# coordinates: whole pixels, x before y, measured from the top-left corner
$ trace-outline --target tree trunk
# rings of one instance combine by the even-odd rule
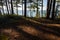
[[[11,1],[11,10],[12,16],[14,14],[13,7],[13,5],[12,0]]]
[[[2,4],[3,15],[4,13],[4,8]]]
[[[16,12],[18,16],[18,9],[17,0],[16,2]]]
[[[37,6],[36,17],[39,18],[38,7],[38,0],[37,1]]]
[[[38,7],[36,13],[36,18],[39,18]]]
[[[54,19],[55,17],[55,6],[56,0],[53,0],[53,4],[52,15],[51,19]]]
[[[43,19],[43,0],[42,1],[42,8],[41,9],[42,17]]]
[[[51,10],[52,0],[48,0],[47,5],[47,17],[45,18],[49,19],[50,18],[50,14]]]
[[[9,6],[8,5],[9,15],[11,11],[10,3],[9,0],[8,0]]]
[[[2,12],[4,15],[4,9],[2,0],[1,0],[2,6],[1,4],[2,8]]]
[[[24,10],[24,17],[26,17],[26,1],[28,0],[24,0],[24,7],[25,5]]]
[[[32,12],[31,7],[30,8],[30,17],[32,17],[31,13],[32,14],[31,10]],[[31,4],[30,2],[30,6],[33,5]]]
[[[7,2],[9,1],[5,0],[6,1],[6,5],[8,14],[9,15],[8,5]]]
[[[31,16],[31,7],[30,9],[30,18]]]
[[[23,4],[23,0],[22,1],[22,16],[24,16],[24,15],[23,12],[24,14]]]
[[[1,8],[0,9],[0,15],[2,15]]]

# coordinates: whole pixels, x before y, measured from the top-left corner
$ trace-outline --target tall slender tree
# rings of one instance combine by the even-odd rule
[[[53,0],[53,4],[52,8],[53,6],[52,13],[52,17],[50,18],[54,19],[55,17],[55,6],[56,0]]]
[[[18,4],[16,0],[16,10],[17,16],[18,14],[18,5],[17,4]]]
[[[18,6],[19,8],[18,4],[21,2],[19,1],[23,2],[20,0],[16,0],[16,12],[18,16]]]
[[[50,17],[49,18],[50,14],[50,10],[49,12],[50,8],[49,9],[50,5],[50,0],[47,0],[47,14],[46,18],[49,19]]]
[[[35,6],[37,10],[36,11],[36,17],[39,18],[39,12],[38,14],[39,9],[38,4],[38,0],[36,5],[37,6]]]
[[[4,5],[3,0],[1,0],[2,12],[4,15],[4,10],[3,3]]]
[[[11,11],[10,1],[8,0],[8,1],[9,6],[8,4],[9,13],[10,15]]]
[[[11,10],[12,16],[14,14],[13,7],[13,5],[12,0],[11,1]]]
[[[1,8],[0,9],[0,15],[2,15]]]
[[[24,10],[24,17],[26,17],[26,13],[27,15],[26,10],[26,1],[28,0],[24,0],[24,7],[25,5]]]
[[[40,5],[38,5],[38,0],[36,4],[35,2],[33,8],[35,9],[36,7],[36,18],[39,18],[40,17],[39,8]]]
[[[8,14],[9,15],[8,3],[8,0],[4,0],[6,1],[6,6]]]
[[[42,17],[43,19],[43,0],[40,1],[42,1],[41,5],[41,9]]]
[[[23,0],[22,1],[22,17],[23,15]]]

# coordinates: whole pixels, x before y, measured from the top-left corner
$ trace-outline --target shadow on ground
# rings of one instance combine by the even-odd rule
[[[13,31],[9,34],[9,31],[5,33],[9,35],[13,32],[14,32],[13,30],[15,30],[15,32],[16,32],[20,34],[19,35],[18,39],[17,39],[14,37],[15,38],[10,40],[16,40],[14,39],[18,40],[60,40],[60,28],[56,26],[52,27],[48,27],[48,26],[35,23],[25,19],[19,16],[8,16],[4,17],[1,17],[0,20],[0,29],[1,31],[0,32],[3,33],[4,33],[4,29],[7,29],[5,30],[10,29]],[[13,37],[12,36],[12,38],[13,38]]]

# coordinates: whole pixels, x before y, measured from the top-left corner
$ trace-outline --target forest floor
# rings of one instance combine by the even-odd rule
[[[43,19],[39,18],[41,19],[32,18],[28,18],[17,16],[19,17],[13,16],[15,17],[11,16],[7,17],[6,15],[6,17],[2,17],[2,19],[0,16],[0,39],[3,40],[60,40],[60,23],[59,25],[60,21],[52,20],[47,19]]]

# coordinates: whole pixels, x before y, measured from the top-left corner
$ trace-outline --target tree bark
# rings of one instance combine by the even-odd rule
[[[1,4],[2,8],[2,12],[4,15],[4,11],[3,2],[2,1],[4,0],[1,0],[2,6]]]
[[[42,17],[43,19],[43,0],[42,1],[42,5],[41,9]]]
[[[13,5],[12,0],[11,1],[11,10],[12,16],[14,14],[13,7]]]
[[[26,1],[28,0],[24,0],[24,7],[25,5],[24,10],[24,17],[26,17]]]
[[[1,8],[0,9],[0,15],[2,15]]]
[[[37,18],[39,18],[38,9],[38,0],[37,1],[37,10],[36,14]]]
[[[53,4],[52,15],[51,19],[55,19],[55,6],[56,0],[53,0]]]
[[[39,18],[39,12],[38,14],[39,9],[38,4],[38,0],[37,1],[37,6],[36,17]]]
[[[9,15],[8,5],[7,2],[9,1],[5,0],[6,1],[6,5],[8,14]]]
[[[16,2],[16,12],[18,16],[18,9],[17,0]]]
[[[47,5],[47,17],[45,18],[49,19],[50,18],[50,14],[52,2],[52,0],[48,0]]]
[[[23,5],[23,0],[22,1],[22,16],[24,16],[24,12]]]

